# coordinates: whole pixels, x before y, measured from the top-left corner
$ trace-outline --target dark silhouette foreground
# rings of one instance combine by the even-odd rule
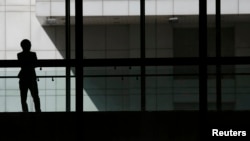
[[[28,106],[26,102],[27,98],[28,90],[30,90],[31,95],[32,95],[35,106],[36,113],[37,112],[41,112],[40,105],[40,99],[38,93],[38,88],[35,69],[36,65],[37,57],[35,52],[31,52],[30,50],[31,48],[31,44],[29,40],[25,39],[21,42],[21,46],[23,51],[17,54],[18,59],[21,65],[21,69],[18,75],[19,79],[19,83],[21,98],[21,103],[23,112],[28,112]]]

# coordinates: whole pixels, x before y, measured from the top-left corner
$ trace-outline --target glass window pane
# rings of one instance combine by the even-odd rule
[[[199,90],[198,67],[194,66],[191,71],[186,71],[178,72],[175,70],[182,70],[180,69],[188,70],[189,66],[160,66],[156,67],[146,67],[146,109],[150,111],[158,111],[181,110],[199,110]]]
[[[83,72],[86,72],[84,76],[84,106],[83,104],[84,111],[136,111],[140,110],[140,83],[138,73],[138,67],[107,67],[103,68],[99,67],[92,68],[85,68]]]
[[[45,68],[45,67],[41,70],[37,68],[36,73],[37,71],[37,77],[38,91],[40,99],[41,106],[41,110],[45,112],[48,111],[54,111],[52,112],[61,111],[65,111],[66,109],[66,99],[65,68]],[[17,68],[9,68],[2,71],[1,70],[0,81],[1,85],[0,96],[2,102],[1,112],[17,112],[21,111],[21,102],[19,84],[19,78],[17,77],[18,73],[19,72]],[[33,98],[32,98],[30,90],[28,90],[28,95],[27,102],[30,113],[35,111],[34,107]],[[72,88],[73,92],[74,88]]]

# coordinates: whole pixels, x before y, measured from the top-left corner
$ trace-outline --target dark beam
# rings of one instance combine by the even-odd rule
[[[89,59],[81,60],[81,63],[77,64],[84,67],[115,66],[139,66],[143,65],[148,66],[184,66],[197,65],[201,64],[199,58],[195,57],[192,57],[188,58],[145,58],[143,62],[140,58],[136,59]],[[206,63],[209,65],[214,65],[218,64],[225,65],[246,65],[250,64],[250,57],[220,57],[222,58],[218,59],[215,57],[208,57],[204,63]],[[66,60],[48,59],[46,60],[39,60],[37,61],[38,67],[64,67],[68,66],[75,67],[77,63],[76,64],[76,59]],[[17,60],[0,60],[0,68],[16,67],[20,67],[20,65]]]
[[[76,112],[83,112],[83,63],[82,65],[83,57],[83,1],[81,0],[75,0],[75,17],[76,19],[75,27],[76,51],[76,61],[75,59],[76,65],[75,63],[76,71]]]
[[[141,62],[143,63],[140,63],[141,68],[141,111],[146,111],[146,79],[145,74],[146,72],[145,65],[144,61],[145,62],[146,51],[145,50],[145,0],[140,0],[140,46],[141,44],[140,49],[140,62]]]
[[[204,140],[205,135],[206,137],[207,123],[207,113],[208,109],[207,104],[207,62],[207,0],[199,0],[199,103],[200,123],[200,140]]]
[[[71,34],[70,30],[71,32],[70,23],[70,0],[66,0],[65,6],[66,12],[65,10],[66,20],[65,30],[66,32],[65,40],[66,50],[66,60],[68,60],[68,62],[71,58],[71,48],[70,50],[71,45],[69,44],[71,44],[70,40],[71,42],[70,36]],[[70,101],[71,90],[70,85],[71,87],[71,80],[70,75],[71,69],[69,65],[67,63],[66,70],[66,111],[69,112],[70,112],[70,105],[71,105],[70,103],[71,99]]]
[[[199,7],[199,101],[200,111],[202,112],[206,112],[207,110],[207,1],[205,0],[200,0],[199,3],[200,4]]]
[[[221,0],[216,0],[216,56],[217,60],[220,60],[221,56]],[[221,83],[221,64],[217,64],[216,67],[216,106],[218,111],[221,111],[222,109],[222,100]]]
[[[82,117],[83,107],[83,63],[82,65],[83,61],[83,0],[75,0],[75,55],[76,57],[75,62],[73,67],[75,67],[75,76],[76,76],[75,80],[76,84],[75,83],[76,90],[76,94],[75,100],[76,104],[75,105],[77,115],[76,118],[75,122],[76,129],[80,129],[81,130],[77,130],[76,135],[76,139],[79,140],[83,140],[83,135],[84,137],[82,130],[82,125],[83,121]]]
[[[185,73],[181,74],[145,74],[146,77],[165,77],[182,76],[189,76],[198,77],[199,75],[198,73],[188,74],[190,73],[186,74]],[[125,77],[140,77],[140,74],[119,74],[115,75],[86,75],[82,76],[85,78],[102,77],[122,77],[120,78]],[[37,78],[64,78],[67,76],[63,75],[38,75]],[[250,75],[250,73],[221,73],[222,76],[243,76]],[[6,76],[0,76],[0,79],[19,78],[17,77],[19,76],[13,75],[10,75]],[[216,73],[208,73],[209,76],[216,76]],[[69,77],[74,78],[77,76],[73,75]]]

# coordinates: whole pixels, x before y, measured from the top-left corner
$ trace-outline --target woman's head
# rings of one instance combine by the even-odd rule
[[[21,41],[21,46],[24,52],[25,51],[30,51],[31,47],[31,42],[27,39],[25,39]]]

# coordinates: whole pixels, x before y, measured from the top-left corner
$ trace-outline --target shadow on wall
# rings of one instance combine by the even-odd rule
[[[140,93],[131,95],[130,93],[134,93],[129,89],[129,81],[135,81],[128,78],[112,77],[84,77],[84,111],[120,111],[139,110],[139,104],[140,96],[139,98]],[[42,26],[56,47],[62,57],[66,59],[65,34],[65,26]],[[84,73],[86,75],[107,75],[109,70],[106,68],[85,68]],[[74,58],[75,49],[74,32],[74,28],[72,25],[71,30],[71,58]],[[121,72],[119,69],[114,71],[113,67],[111,70],[115,72],[113,73]],[[72,73],[75,74],[75,70],[76,69],[72,68]],[[138,85],[139,83],[141,81],[138,81]]]

